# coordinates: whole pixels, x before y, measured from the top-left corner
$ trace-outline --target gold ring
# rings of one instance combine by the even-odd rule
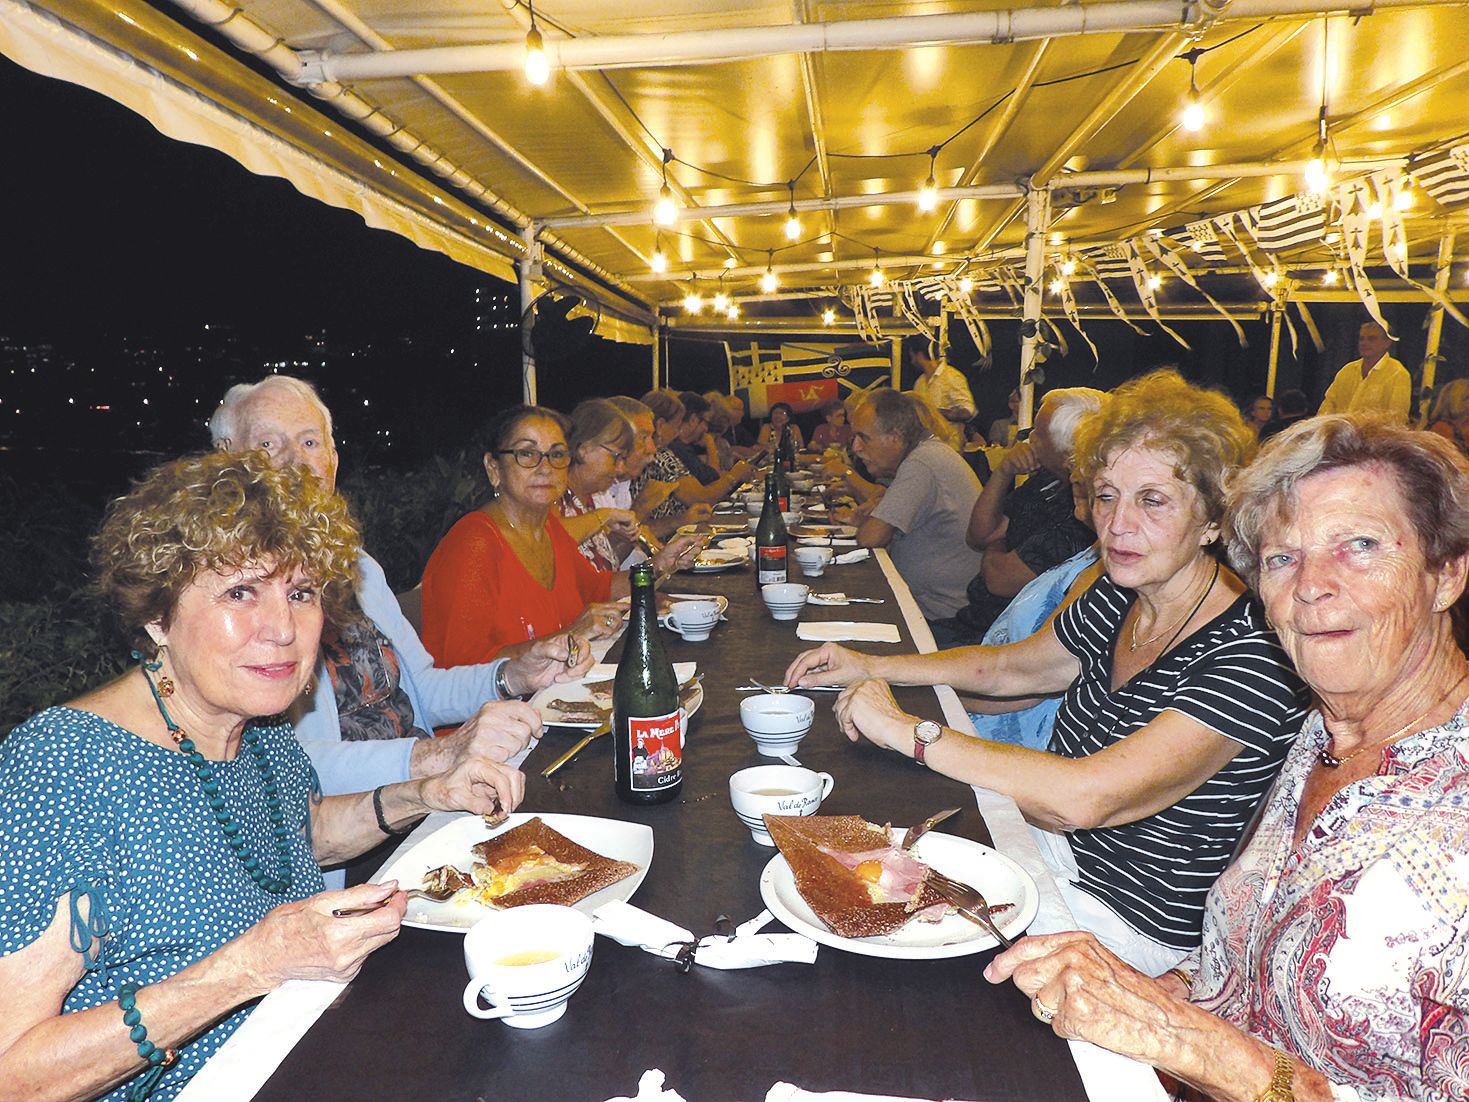
[[[1033,1001],[1032,1009],[1035,1017],[1044,1024],[1050,1025],[1055,1017],[1056,1010],[1047,1006],[1037,997]]]

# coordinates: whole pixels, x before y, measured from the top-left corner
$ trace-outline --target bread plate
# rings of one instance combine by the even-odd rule
[[[610,859],[631,862],[639,867],[639,871],[573,904],[574,908],[588,914],[606,902],[630,899],[645,877],[652,860],[654,844],[652,829],[642,824],[580,815],[539,813],[541,821],[567,838]],[[419,887],[424,873],[444,865],[455,865],[466,870],[472,860],[471,847],[536,817],[533,813],[516,812],[497,828],[488,827],[481,815],[460,815],[396,856],[380,877],[381,882],[396,879],[402,888]],[[495,909],[476,901],[447,900],[443,902],[415,899],[409,901],[403,925],[428,930],[462,934]]]
[[[600,720],[588,721],[569,719],[552,706],[552,701],[558,700],[570,703],[591,702],[593,695],[587,683],[609,682],[615,677],[617,666],[611,663],[594,664],[580,680],[548,686],[532,696],[529,702],[540,713],[543,723],[547,726],[590,731],[600,726]],[[702,684],[697,684],[689,690],[689,702],[686,707],[686,719],[697,713],[704,699]],[[674,672],[681,685],[693,678],[697,671],[697,662],[680,662],[674,664]]]
[[[760,880],[761,897],[769,910],[792,930],[823,945],[861,955],[894,959],[941,959],[975,954],[997,946],[995,939],[978,925],[952,912],[936,923],[911,922],[892,934],[867,938],[846,938],[832,932],[812,911],[796,888],[793,874],[784,857],[777,854],[765,867]],[[935,869],[979,889],[991,904],[1014,903],[1012,908],[993,917],[1006,936],[1017,937],[1031,924],[1038,910],[1038,893],[1033,879],[1013,860],[976,841],[930,831],[920,839],[911,852]]]

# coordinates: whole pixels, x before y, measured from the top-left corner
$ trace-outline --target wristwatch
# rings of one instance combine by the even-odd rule
[[[944,732],[944,728],[939,723],[929,720],[918,723],[914,729],[914,760],[920,764],[926,764],[925,755],[928,747],[937,742]]]

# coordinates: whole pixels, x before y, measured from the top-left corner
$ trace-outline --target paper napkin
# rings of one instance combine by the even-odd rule
[[[737,927],[733,940],[715,934],[696,940],[691,932],[626,902],[613,900],[592,913],[595,931],[624,945],[634,946],[657,956],[673,960],[688,943],[696,942],[692,957],[696,964],[723,970],[743,969],[784,962],[813,963],[819,949],[815,942],[799,934],[761,934],[756,932],[774,920],[770,911],[762,911],[756,918]]]
[[[802,621],[797,628],[797,637],[803,640],[821,642],[834,641],[888,642],[897,643],[902,640],[897,626],[893,624],[844,621],[810,622]]]
[[[684,1098],[673,1089],[664,1087],[665,1075],[660,1069],[648,1069],[639,1079],[637,1095],[631,1097],[621,1096],[607,1100],[607,1102],[685,1102]]]
[[[870,557],[870,549],[866,548],[858,548],[855,550],[837,555],[833,560],[833,564],[843,565],[852,564],[863,561]]]
[[[777,1082],[767,1094],[764,1102],[921,1102],[908,1096],[876,1095],[843,1091],[825,1092],[810,1092],[786,1082]]]

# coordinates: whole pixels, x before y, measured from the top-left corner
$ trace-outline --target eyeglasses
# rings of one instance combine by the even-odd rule
[[[518,465],[527,469],[533,469],[539,466],[544,458],[550,465],[553,469],[563,469],[569,467],[572,457],[570,451],[564,447],[556,448],[545,452],[531,445],[519,448],[498,450],[493,454],[500,455],[514,455]]]
[[[619,451],[613,447],[604,443],[597,446],[607,451],[614,459],[619,464],[625,462],[628,457],[628,453]]]

